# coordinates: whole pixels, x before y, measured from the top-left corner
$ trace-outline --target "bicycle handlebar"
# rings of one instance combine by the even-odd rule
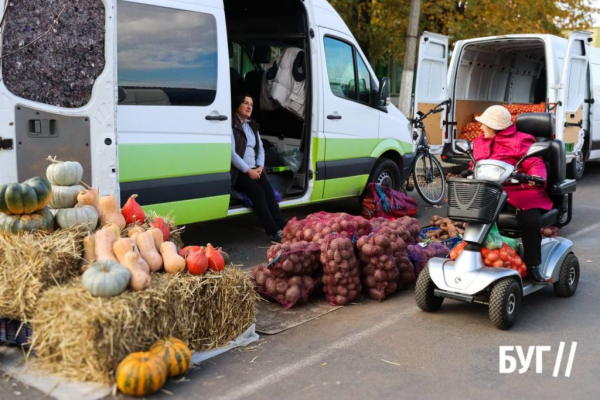
[[[432,114],[436,114],[442,112],[444,108],[439,108],[442,106],[446,106],[450,105],[451,101],[449,100],[445,100],[431,109],[425,114],[419,111],[418,113],[418,117],[408,120],[412,123],[411,124],[415,125],[422,122],[426,117]]]

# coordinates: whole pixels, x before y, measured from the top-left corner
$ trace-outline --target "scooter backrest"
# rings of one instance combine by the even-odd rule
[[[554,130],[553,117],[551,113],[525,113],[520,115],[519,115],[516,121],[516,125],[517,131],[530,134],[537,139],[554,139]]]

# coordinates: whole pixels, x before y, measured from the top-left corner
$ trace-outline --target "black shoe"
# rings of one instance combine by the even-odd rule
[[[281,243],[283,238],[283,234],[282,230],[279,230],[277,233],[271,236],[271,241],[274,243]]]
[[[545,285],[551,283],[551,281],[546,278],[540,271],[538,266],[533,266],[531,267],[527,267],[527,273],[528,277],[533,284],[536,285]]]

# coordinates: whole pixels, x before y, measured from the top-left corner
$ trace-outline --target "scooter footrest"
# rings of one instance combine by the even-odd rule
[[[473,303],[474,301],[474,296],[470,295],[467,295],[451,292],[440,289],[434,289],[434,295],[438,297],[442,297],[469,303]]]

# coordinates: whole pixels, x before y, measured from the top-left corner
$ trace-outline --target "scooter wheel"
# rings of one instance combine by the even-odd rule
[[[496,283],[492,288],[489,303],[489,316],[492,324],[498,328],[503,330],[511,328],[514,324],[517,318],[521,303],[522,293],[519,283],[514,278],[505,278]]]
[[[580,266],[577,258],[573,253],[569,253],[563,262],[560,269],[558,281],[554,283],[553,287],[556,295],[560,297],[570,297],[574,295],[578,285],[580,274]]]
[[[418,306],[421,310],[428,312],[433,312],[438,310],[442,305],[444,298],[435,296],[434,294],[435,284],[431,278],[429,272],[429,268],[425,267],[420,273],[416,283],[415,292],[415,299]]]

